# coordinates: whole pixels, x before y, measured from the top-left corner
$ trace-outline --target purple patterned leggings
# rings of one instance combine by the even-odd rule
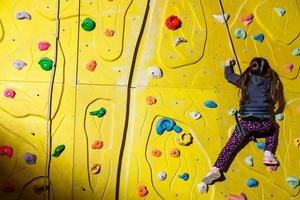
[[[250,133],[255,134],[255,137],[264,137],[266,146],[264,150],[270,151],[274,154],[275,153],[278,141],[278,128],[276,127],[271,119],[265,119],[261,121],[256,121],[244,119],[240,119],[240,123],[244,130]],[[219,155],[219,156],[214,165],[216,167],[220,169],[220,173],[226,171],[236,155],[245,145],[249,143],[250,138],[241,134],[236,128],[229,140]]]

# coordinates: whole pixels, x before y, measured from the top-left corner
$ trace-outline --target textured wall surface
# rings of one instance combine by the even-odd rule
[[[225,11],[229,16],[227,23],[242,70],[246,69],[251,59],[256,56],[264,56],[279,75],[284,87],[285,107],[283,120],[276,122],[280,125],[279,142],[276,155],[280,163],[276,171],[271,172],[261,163],[263,154],[254,142],[249,143],[237,156],[226,174],[226,180],[214,184],[205,195],[197,190],[197,185],[212,165],[234,129],[235,122],[229,111],[233,108],[238,108],[238,90],[224,79],[222,63],[226,57],[233,56],[223,19],[218,1],[200,0],[31,0],[23,1],[7,0],[0,3],[0,199],[130,199],[225,199],[228,194],[245,193],[249,200],[273,200],[300,199],[299,187],[293,188],[287,181],[287,177],[294,177],[295,187],[300,178],[300,79],[299,75],[300,59],[300,0],[230,0],[222,1]],[[166,131],[159,136],[157,126],[163,118],[170,118],[183,132]],[[166,20],[171,15],[178,16],[182,25],[173,31],[166,26]],[[184,133],[193,137],[190,145],[181,145],[178,139]],[[87,17],[95,23],[94,29],[87,31],[82,27]],[[248,187],[246,183],[249,178],[255,178],[259,183],[257,187]],[[59,156],[52,155],[58,145],[64,145],[64,149]],[[207,100],[217,103],[217,108],[209,108],[203,105]],[[196,111],[202,115],[199,119],[193,119],[189,114]],[[159,172],[167,172],[166,180],[158,180]],[[253,157],[253,166],[249,166],[244,160],[249,156]],[[253,19],[245,23],[245,18],[252,15]],[[51,59],[49,72],[40,66],[47,67]],[[174,156],[175,150],[180,150],[180,156]],[[189,175],[188,181],[182,178],[185,173]],[[139,192],[144,186],[148,189]],[[41,41],[46,47],[39,46]],[[153,154],[154,150],[162,155]]]

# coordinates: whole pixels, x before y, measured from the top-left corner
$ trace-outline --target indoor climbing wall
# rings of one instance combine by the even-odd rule
[[[224,9],[224,16],[219,1],[199,0],[52,0],[34,0],[22,1],[0,1],[0,199],[216,199],[242,199],[241,192],[249,199],[266,199],[271,200],[300,199],[299,181],[300,145],[300,79],[299,75],[300,59],[300,17],[299,0],[252,0],[220,1]],[[235,127],[234,113],[238,107],[238,90],[225,80],[223,64],[226,57],[234,57],[226,29],[226,23],[243,72],[253,57],[264,56],[279,75],[284,87],[285,111],[275,117],[280,127],[279,140],[276,156],[280,164],[277,168],[268,168],[261,163],[265,144],[263,138],[249,144],[238,154],[225,176],[226,180],[215,183],[204,195],[197,188],[203,177],[212,166],[220,151],[227,141]]]

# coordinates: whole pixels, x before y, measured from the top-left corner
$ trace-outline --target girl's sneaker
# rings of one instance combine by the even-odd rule
[[[263,161],[261,161],[265,164],[270,165],[277,165],[278,163],[277,159],[275,158],[273,154],[269,151],[265,151],[263,159]]]
[[[217,167],[213,167],[209,172],[202,180],[202,182],[207,183],[205,184],[210,184],[214,181],[219,179],[221,176],[221,174],[218,168]]]

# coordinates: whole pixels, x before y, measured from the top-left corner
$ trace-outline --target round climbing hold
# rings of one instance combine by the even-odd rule
[[[164,131],[171,131],[173,128],[175,124],[175,121],[169,118],[165,117],[161,119],[160,119],[157,124],[156,127],[156,131],[158,135],[162,135]]]
[[[258,185],[258,181],[256,179],[252,178],[251,178],[247,180],[247,186],[250,187],[257,187]]]
[[[188,173],[184,173],[178,176],[178,177],[183,180],[186,181],[189,179],[189,174]]]
[[[86,64],[86,69],[93,72],[94,70],[95,72],[95,68],[97,67],[97,62],[94,60],[92,60]]]
[[[152,105],[156,104],[157,100],[156,98],[152,96],[148,96],[146,99],[146,101],[148,105]]]
[[[43,70],[48,71],[52,70],[53,66],[53,61],[50,59],[46,57],[44,57],[40,59],[38,63]]]
[[[266,146],[265,143],[266,142],[257,142],[256,145],[257,148],[264,151]]]
[[[247,165],[251,167],[253,166],[253,157],[254,156],[250,155],[246,157],[245,160],[244,160]]]
[[[31,16],[28,12],[22,11],[21,12],[17,12],[16,15],[16,19],[21,20],[25,19],[30,20],[31,20]]]
[[[84,29],[86,31],[90,31],[94,30],[94,29],[96,25],[96,23],[90,18],[85,18],[82,23],[81,25],[82,29]]]
[[[201,113],[197,111],[192,111],[194,112],[190,112],[189,115],[192,119],[196,120],[200,119],[202,115],[201,114]]]
[[[183,132],[179,134],[178,134],[176,138],[176,139],[178,143],[179,144],[185,146],[187,146],[191,144],[192,142],[193,137],[192,137],[190,133],[187,133]]]
[[[99,164],[94,164],[91,168],[91,170],[90,170],[92,174],[96,174],[100,173],[101,169],[101,165]]]
[[[298,138],[295,138],[294,143],[296,147],[300,147],[300,137],[296,137]]]
[[[15,69],[20,70],[21,70],[27,65],[24,61],[20,60],[15,60],[12,64]]]
[[[237,112],[238,111],[234,108],[233,108],[229,110],[228,114],[232,116],[236,114]]]
[[[162,77],[163,75],[162,71],[159,67],[155,66],[151,66],[153,67],[149,67],[147,70],[148,72],[148,76],[153,79],[158,79]]]
[[[49,46],[50,48],[50,43],[46,41],[42,41],[38,43],[38,47],[40,51],[44,51],[48,50]]]
[[[293,50],[292,55],[295,56],[299,56],[300,54],[300,48],[296,48],[294,49]]]
[[[102,148],[104,144],[103,141],[99,140],[95,140],[97,141],[94,141],[92,145],[92,149],[101,149]]]
[[[245,39],[247,35],[244,29],[242,28],[237,28],[234,32],[234,36],[239,39]]]
[[[108,37],[113,37],[115,33],[116,32],[112,29],[105,29],[105,30],[104,34]]]
[[[11,147],[7,145],[4,145],[0,147],[0,155],[7,155],[10,159],[12,157],[13,151],[12,147]]]
[[[264,37],[263,33],[259,33],[254,35],[253,34],[252,39],[258,42],[262,43],[264,39]]]
[[[249,15],[240,17],[240,21],[246,26],[247,26],[251,23],[252,23],[254,16],[252,13],[250,14]]]
[[[158,149],[154,148],[156,149],[153,149],[151,153],[152,153],[152,155],[156,157],[160,157],[162,154],[162,152]]]
[[[179,157],[180,156],[180,152],[177,148],[173,148],[169,150],[169,156],[175,158]]]
[[[181,22],[182,24],[181,20],[176,16],[173,15],[169,16],[166,20],[165,25],[166,25],[168,29],[173,30],[175,30],[181,27]]]
[[[36,155],[35,155],[31,153],[26,152],[23,157],[25,162],[28,164],[35,164],[36,162]]]
[[[14,90],[10,89],[6,89],[4,92],[4,96],[10,98],[14,98],[16,94],[16,92]]]
[[[147,187],[144,185],[139,185],[137,189],[137,195],[140,197],[145,197],[148,193]]]
[[[290,176],[289,178],[288,176],[286,180],[287,182],[290,186],[291,187],[295,189],[298,185],[299,187],[300,182],[298,178],[293,176]]]
[[[158,173],[157,176],[158,180],[160,181],[164,181],[167,177],[167,173],[164,171],[162,171]]]
[[[289,73],[292,72],[293,68],[293,64],[288,63],[284,65],[286,66],[285,67],[286,69]]]
[[[282,121],[284,119],[284,115],[280,113],[275,115],[275,119],[278,121]]]
[[[11,181],[7,180],[3,183],[2,190],[2,191],[7,192],[14,192],[15,189],[13,183]]]
[[[208,107],[209,108],[216,108],[217,106],[217,104],[213,101],[209,100],[204,102],[204,106]]]
[[[65,150],[65,145],[60,145],[56,147],[52,155],[53,157],[57,157],[61,155],[60,154]]]

